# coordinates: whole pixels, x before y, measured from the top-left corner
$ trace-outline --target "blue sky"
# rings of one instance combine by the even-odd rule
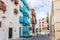
[[[27,2],[31,4],[31,6],[35,9],[36,15],[37,20],[43,18],[45,18],[46,17],[48,12],[49,12],[49,10],[51,7],[51,0],[27,0]],[[36,26],[38,27],[38,23]]]
[[[38,19],[40,19],[47,16],[47,14],[51,6],[51,0],[27,0],[35,10],[37,18]]]

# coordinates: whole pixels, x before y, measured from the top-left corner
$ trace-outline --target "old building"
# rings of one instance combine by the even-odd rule
[[[41,32],[41,28],[42,24],[41,19],[39,19],[39,23],[38,32]]]
[[[25,1],[27,0],[21,0],[20,3],[20,13],[23,15],[20,16],[20,20],[19,21],[21,25],[20,30],[21,30],[20,33],[21,33],[20,36],[23,37],[28,37],[29,36],[30,26],[30,19],[29,21],[30,17],[29,13],[30,14],[29,12],[30,10],[29,4]]]
[[[48,17],[44,18],[37,20],[39,21],[38,25],[39,24],[38,30],[38,34],[41,34],[39,33],[44,34],[48,34],[49,28]]]
[[[25,24],[27,24],[27,27],[30,26],[30,23],[29,23],[30,21],[29,21],[29,12],[27,12],[26,14],[25,13],[23,13],[20,10],[21,5],[22,5],[22,8],[23,10],[28,9],[25,12],[29,10],[29,8],[28,5],[26,5],[26,3],[24,4],[24,2],[21,1],[21,0],[0,0],[0,40],[9,40],[9,39],[16,39],[16,38],[19,38],[21,35],[23,35],[23,31],[20,32],[20,28],[23,27],[23,25],[24,25],[25,28]],[[24,16],[24,20],[23,20],[23,23],[25,23],[25,24],[21,24],[20,21],[21,20],[21,15],[23,17]],[[23,6],[23,5],[25,5],[25,6]],[[26,8],[24,9],[24,7]],[[22,3],[22,4],[21,3]],[[28,3],[27,3],[28,4]],[[24,15],[23,14],[24,14]],[[24,15],[25,15],[25,16]],[[27,16],[28,15],[28,16]]]
[[[19,38],[19,12],[20,14],[19,9],[19,0],[6,0],[8,1],[4,0],[0,0],[0,25],[1,23],[0,30],[0,40],[7,40],[11,38],[13,39],[18,38]]]
[[[36,14],[34,9],[32,7],[31,10],[31,23],[32,27],[31,27],[33,35],[35,34],[35,30],[36,20]]]
[[[60,24],[60,4],[59,6],[60,0],[52,0],[52,8],[50,12],[49,13],[50,17],[49,15],[50,21],[49,20],[50,24],[50,29],[51,37],[55,39],[52,40],[60,40],[60,34],[59,36],[60,32],[60,26],[59,28]]]

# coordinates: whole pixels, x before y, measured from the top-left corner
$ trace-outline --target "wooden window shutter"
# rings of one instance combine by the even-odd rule
[[[18,0],[14,0],[14,4],[17,5],[19,1]]]
[[[31,12],[32,16],[35,16],[35,10],[33,9],[31,9]]]
[[[5,3],[2,1],[0,1],[3,5]]]
[[[0,1],[0,10],[2,10],[2,5],[3,7],[4,2]]]
[[[2,23],[0,20],[0,28],[2,24]]]
[[[32,12],[32,16],[35,16],[35,13]]]
[[[32,18],[30,19],[31,21],[32,24]]]
[[[18,10],[16,9],[14,9],[14,14],[18,14]]]
[[[32,19],[32,23],[35,24],[35,17],[33,15]]]
[[[2,18],[7,18],[4,16],[2,16]]]
[[[14,0],[10,0],[12,1]]]
[[[6,6],[7,5],[3,4],[3,12],[7,11],[6,10]]]
[[[31,19],[31,23],[34,24],[35,24],[35,19],[34,15]]]
[[[0,1],[0,11],[1,9],[4,13],[6,10],[6,6],[3,1]]]
[[[2,10],[2,3],[0,1],[0,10]]]

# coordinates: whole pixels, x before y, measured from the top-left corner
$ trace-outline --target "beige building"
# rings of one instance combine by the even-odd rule
[[[54,38],[54,40],[60,40],[60,7],[59,3],[60,5],[60,0],[52,0],[52,9],[49,13],[49,17],[50,19],[49,20],[50,24],[49,22],[50,26],[50,33],[52,38]]]
[[[38,20],[39,22],[38,32],[44,32],[48,30],[48,28],[47,30],[48,26],[47,19],[49,18],[43,18]]]

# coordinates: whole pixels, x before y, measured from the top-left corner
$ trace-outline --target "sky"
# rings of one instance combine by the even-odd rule
[[[38,20],[39,19],[48,17],[47,16],[47,12],[48,14],[50,7],[51,9],[51,0],[27,0],[27,2],[31,4],[31,6],[35,9],[37,22],[36,27],[37,28],[39,27],[38,23],[39,25]]]
[[[37,19],[45,18],[46,17],[49,10],[51,6],[51,0],[27,0],[27,3],[28,1],[35,10]]]

